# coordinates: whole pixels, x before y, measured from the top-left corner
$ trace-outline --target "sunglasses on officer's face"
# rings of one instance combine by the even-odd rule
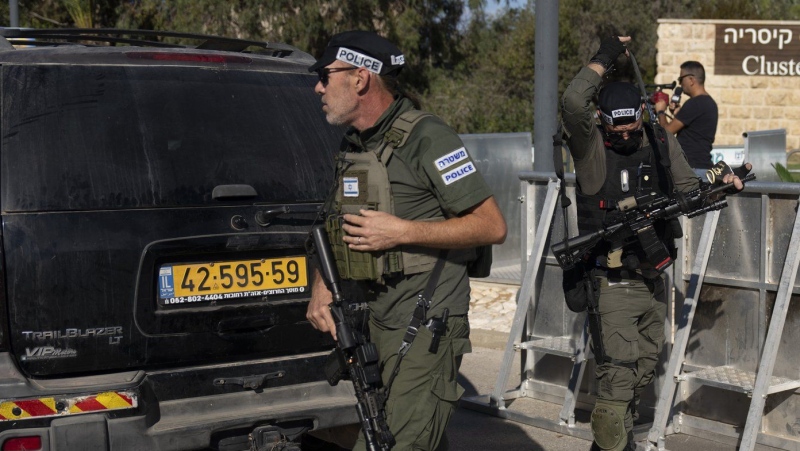
[[[319,77],[319,81],[321,82],[323,86],[327,85],[329,81],[329,75],[332,73],[347,71],[358,69],[358,67],[348,67],[344,68],[323,68],[317,71]]]
[[[692,77],[695,75],[693,74],[684,74],[686,75],[679,76],[678,79],[678,84],[681,84],[683,79],[687,77]]]
[[[614,137],[619,138],[624,138],[624,135],[626,132],[628,137],[639,137],[643,136],[643,128],[638,129],[622,131],[606,131],[604,132],[607,139]]]

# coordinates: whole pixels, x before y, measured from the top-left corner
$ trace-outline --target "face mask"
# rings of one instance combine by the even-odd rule
[[[623,155],[628,155],[637,151],[641,147],[642,141],[642,130],[636,130],[629,133],[627,140],[623,138],[622,133],[606,133],[605,143],[607,147]]]

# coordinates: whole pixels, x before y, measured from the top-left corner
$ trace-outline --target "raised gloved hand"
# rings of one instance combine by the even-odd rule
[[[620,55],[626,51],[625,45],[620,40],[618,36],[611,36],[602,40],[598,51],[589,62],[601,64],[604,68],[609,69]]]

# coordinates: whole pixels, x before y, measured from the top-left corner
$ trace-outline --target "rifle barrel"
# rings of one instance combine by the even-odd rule
[[[327,234],[323,225],[317,225],[312,230],[312,235],[319,258],[320,270],[332,293],[334,302],[339,302],[343,300],[343,295],[341,289],[341,279],[337,268],[335,262]]]

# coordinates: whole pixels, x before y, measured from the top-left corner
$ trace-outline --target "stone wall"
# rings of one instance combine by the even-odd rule
[[[706,70],[706,89],[719,105],[719,124],[714,145],[743,145],[742,133],[746,131],[777,129],[787,129],[787,151],[800,148],[800,76],[773,76],[715,75],[715,49],[716,25],[731,22],[719,20],[683,20],[661,19],[658,26],[657,69],[656,84],[671,83],[680,75],[680,64],[688,60],[696,60],[703,64]],[[798,25],[800,22],[776,22],[754,21],[751,24],[787,24]],[[684,95],[683,102],[689,98]],[[738,25],[744,21],[735,21]]]

